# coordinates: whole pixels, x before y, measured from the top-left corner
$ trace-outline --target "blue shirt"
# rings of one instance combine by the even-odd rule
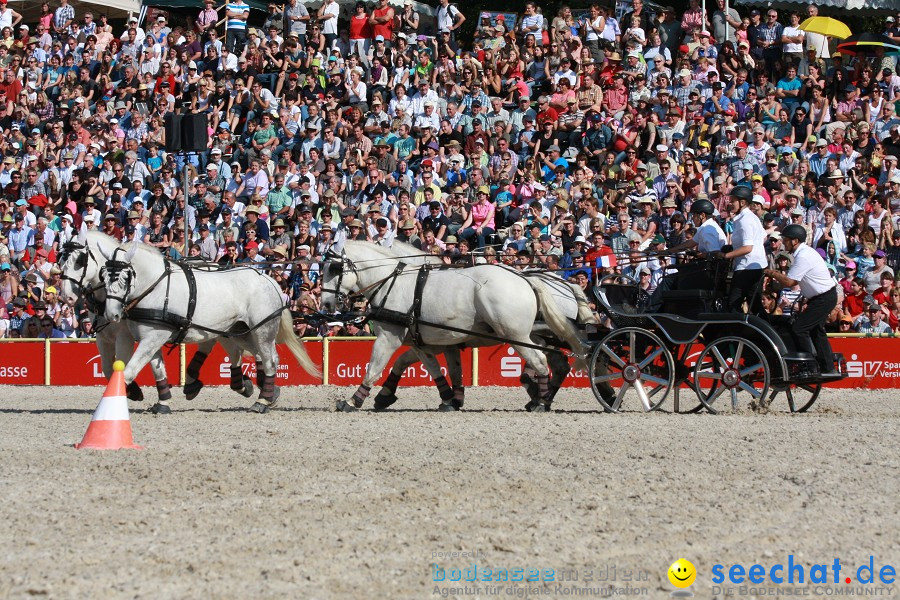
[[[226,7],[226,11],[235,12],[246,12],[249,16],[250,7],[241,0],[237,0],[228,3]],[[227,30],[246,30],[247,26],[247,21],[235,18],[231,18],[229,17],[227,21]]]
[[[776,88],[788,91],[796,91],[800,89],[802,85],[801,81],[797,76],[792,80],[782,79],[778,81]],[[799,102],[799,98],[790,96],[781,99],[781,103],[790,107],[796,106]]]

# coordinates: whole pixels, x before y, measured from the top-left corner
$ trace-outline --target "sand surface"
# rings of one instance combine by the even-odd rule
[[[335,399],[349,397],[349,387],[286,388],[281,409],[262,416],[242,411],[250,402],[225,389],[207,389],[191,403],[177,391],[172,416],[153,416],[148,402],[131,404],[134,434],[144,451],[75,451],[103,390],[92,388],[0,388],[0,597],[103,598],[433,598],[457,585],[433,580],[453,568],[532,568],[576,571],[582,579],[590,568],[597,587],[604,569],[613,586],[636,588],[649,598],[668,598],[672,588],[664,574],[670,563],[683,555],[697,566],[696,598],[737,597],[712,588],[713,564],[775,564],[793,554],[798,563],[867,563],[900,565],[898,526],[900,393],[873,391],[826,391],[810,414],[727,415],[602,414],[588,391],[564,390],[553,414],[525,414],[522,391],[502,388],[470,389],[464,413],[436,413],[437,393],[433,389],[407,388],[394,412],[331,413]],[[464,597],[564,597],[564,591],[525,596],[526,584],[504,584],[496,595],[485,585]],[[470,556],[445,557],[445,552],[470,552]]]

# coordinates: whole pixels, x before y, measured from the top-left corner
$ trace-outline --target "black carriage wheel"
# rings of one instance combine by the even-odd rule
[[[779,393],[784,392],[789,408],[792,413],[802,413],[806,412],[814,405],[817,400],[822,388],[822,383],[791,385],[785,388],[780,387],[773,390],[770,397],[770,406],[774,403]]]
[[[744,403],[750,406],[762,406],[768,394],[770,377],[768,364],[761,350],[755,344],[744,338],[734,337],[724,337],[710,341],[699,357],[694,370],[694,379],[699,400],[712,413],[735,411]]]
[[[629,327],[612,331],[595,346],[589,362],[589,378],[594,395],[607,412],[618,412],[628,391],[633,389],[645,411],[655,410],[664,402],[674,383],[675,371],[671,354],[658,336],[647,330]]]

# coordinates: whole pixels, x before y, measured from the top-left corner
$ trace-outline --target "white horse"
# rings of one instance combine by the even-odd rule
[[[349,403],[342,401],[337,402],[338,410],[351,411],[361,406],[396,349],[404,343],[414,344],[433,353],[441,352],[445,347],[469,343],[482,343],[493,336],[509,342],[535,374],[540,402],[534,409],[538,411],[549,410],[549,370],[546,358],[540,350],[535,348],[530,336],[535,322],[540,314],[556,336],[567,344],[579,356],[583,350],[583,343],[573,326],[560,311],[541,279],[527,279],[512,271],[487,264],[468,268],[431,271],[418,299],[415,292],[418,269],[406,267],[391,250],[369,243],[349,240],[345,243],[341,256],[328,259],[323,275],[322,306],[327,311],[335,310],[340,297],[356,292],[368,298],[377,336],[364,379]],[[442,410],[452,410],[453,391],[439,370],[435,373],[428,369],[442,394]],[[419,304],[417,319],[410,319]]]
[[[302,368],[317,378],[321,373],[306,352],[302,343],[293,332],[292,318],[283,303],[279,286],[271,278],[255,269],[238,267],[219,271],[188,270],[186,266],[168,261],[157,251],[136,242],[126,248],[98,239],[98,249],[105,260],[106,318],[115,324],[127,317],[128,327],[139,344],[124,372],[126,383],[132,381],[140,370],[163,345],[175,341],[200,343],[229,340],[224,344],[234,365],[240,365],[240,347],[257,357],[259,399],[250,409],[263,414],[275,405],[274,384],[278,362],[275,342],[286,344]],[[196,281],[192,291],[191,277]]]
[[[589,302],[580,287],[543,270],[515,271],[523,276],[540,278],[548,288],[556,304],[571,321],[584,325],[588,324],[599,325],[599,320],[589,307]],[[421,359],[422,349],[413,347],[397,357],[392,366],[388,376],[374,400],[375,410],[385,410],[397,401],[396,390],[407,368]],[[447,363],[447,373],[453,392],[452,407],[459,410],[464,404],[465,391],[459,344],[442,348],[430,348],[433,352],[442,351]],[[549,385],[551,403],[570,370],[568,360],[561,352],[550,350],[544,352],[552,372]],[[428,254],[411,245],[395,241],[391,248],[397,259],[412,264],[422,264],[443,265],[440,256]],[[536,384],[528,372],[523,372],[520,380],[531,398],[525,410],[533,410],[541,401]],[[537,322],[532,333],[532,340],[547,343],[558,342],[545,323]],[[467,347],[496,345],[496,341],[485,340],[466,343]],[[432,370],[426,365],[428,372],[434,377]],[[498,264],[496,268],[509,268]]]
[[[127,363],[133,355],[136,340],[125,322],[114,323],[107,321],[103,312],[106,295],[106,290],[101,274],[103,257],[98,250],[96,240],[103,239],[114,245],[118,242],[98,230],[80,233],[76,241],[65,245],[59,261],[62,273],[61,295],[63,299],[83,297],[91,312],[95,315],[97,328],[96,341],[101,359],[102,371],[107,378],[111,377],[113,362],[118,359]],[[199,371],[216,341],[210,341],[199,345],[186,370],[185,395],[188,400],[193,400],[204,386],[199,379]],[[168,414],[171,410],[169,403],[172,396],[162,355],[158,352],[150,361],[156,384],[159,400],[150,410],[157,414]],[[231,375],[231,388],[246,397],[253,395],[253,382],[241,373],[240,360],[236,363],[232,362]],[[143,392],[133,380],[127,387],[127,397],[135,401],[143,401]],[[226,339],[223,346],[232,355]]]

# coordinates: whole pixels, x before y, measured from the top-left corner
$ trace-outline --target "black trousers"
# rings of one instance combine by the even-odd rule
[[[761,305],[761,291],[759,287],[760,282],[763,276],[763,269],[747,269],[733,272],[727,304],[730,310],[734,312],[743,312],[743,302],[747,301],[750,314],[756,314],[760,311]]]
[[[834,371],[834,361],[831,347],[826,334],[824,324],[828,316],[837,304],[838,297],[836,287],[808,300],[804,311],[799,313],[793,322],[792,333],[798,351],[811,353],[815,352],[821,372],[825,373]]]

